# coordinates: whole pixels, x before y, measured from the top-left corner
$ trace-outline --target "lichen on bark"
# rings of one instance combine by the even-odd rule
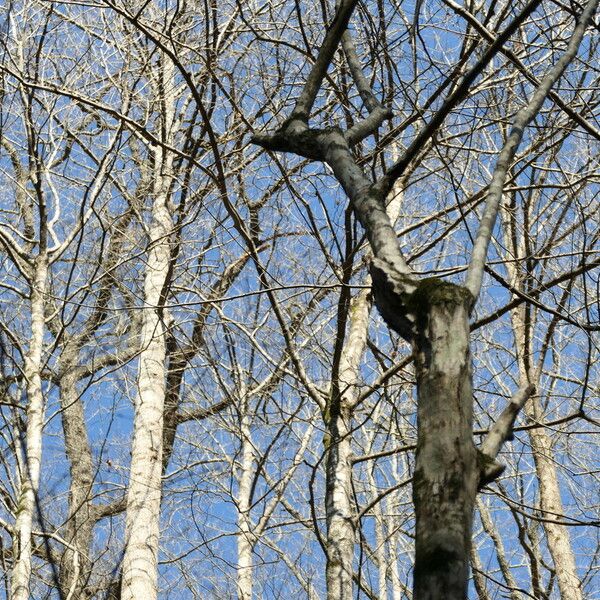
[[[469,306],[473,300],[472,296],[466,288],[460,286],[436,277],[430,277],[419,280],[416,290],[406,298],[406,306],[409,312],[416,315],[421,314],[428,311],[432,306],[444,303],[449,303],[458,304],[465,303]]]

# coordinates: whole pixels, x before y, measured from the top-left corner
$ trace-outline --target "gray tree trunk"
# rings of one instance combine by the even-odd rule
[[[480,292],[487,255],[508,170],[527,126],[539,111],[551,88],[575,56],[587,27],[597,7],[598,0],[589,0],[576,24],[566,50],[543,78],[527,103],[516,115],[495,167],[473,248],[464,287],[435,279],[417,280],[402,254],[397,237],[385,209],[385,195],[444,119],[444,112],[440,111],[415,139],[402,158],[393,165],[379,182],[370,181],[354,158],[352,146],[377,130],[390,113],[375,101],[351,52],[346,57],[356,86],[365,100],[370,115],[344,132],[338,127],[311,129],[308,123],[312,108],[335,51],[343,36],[356,2],[342,0],[290,117],[279,130],[270,135],[255,135],[252,141],[270,150],[290,152],[327,163],[348,196],[355,213],[365,230],[374,257],[371,266],[375,304],[390,328],[412,344],[415,357],[418,400],[418,436],[413,491],[416,519],[416,540],[414,586],[414,600],[466,600],[467,594],[474,504],[479,484],[491,481],[502,471],[494,459],[511,432],[516,415],[534,389],[526,385],[511,402],[494,425],[480,452],[475,448],[472,436],[472,380],[469,344],[469,314]],[[338,483],[330,475],[330,461],[345,460],[339,453],[339,442],[350,428],[342,401],[335,405],[336,396],[332,392],[332,405],[326,419],[334,428],[328,460],[328,488]],[[490,47],[444,104],[450,107],[466,95],[471,84],[501,46],[498,42]],[[536,6],[531,2],[512,22],[498,39],[508,39]],[[335,589],[328,598],[342,598]],[[345,543],[343,538],[338,541],[341,549]]]
[[[65,597],[74,600],[88,597],[86,590],[92,567],[90,556],[92,549],[93,531],[95,523],[92,491],[94,471],[94,465],[86,427],[83,407],[78,397],[77,385],[78,378],[70,359],[75,357],[62,357],[70,363],[66,372],[60,381],[61,414],[65,443],[65,450],[69,459],[70,471],[69,502],[69,513],[64,537],[69,545],[63,552],[59,573],[60,588]]]
[[[418,435],[413,490],[416,519],[416,539],[414,585],[414,597],[419,600],[464,599],[467,593],[473,512],[479,479],[477,453],[472,436],[472,373],[469,346],[469,310],[472,299],[468,291],[458,286],[433,280],[424,280],[411,298],[417,318],[417,333],[414,344],[418,400]]]

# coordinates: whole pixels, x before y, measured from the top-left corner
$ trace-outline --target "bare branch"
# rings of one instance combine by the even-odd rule
[[[586,6],[577,24],[574,29],[565,52],[553,67],[542,79],[539,86],[528,103],[517,113],[510,133],[500,153],[497,164],[489,187],[485,210],[479,226],[477,237],[473,248],[465,283],[465,286],[476,300],[480,291],[488,249],[502,196],[507,174],[524,133],[526,127],[538,113],[551,88],[561,76],[576,55],[586,30],[594,15],[598,5],[598,0],[590,0]]]

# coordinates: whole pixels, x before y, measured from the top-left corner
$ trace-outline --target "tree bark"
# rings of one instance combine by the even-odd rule
[[[467,598],[471,535],[475,499],[479,484],[493,480],[502,470],[494,461],[501,445],[509,436],[516,412],[511,408],[497,428],[494,457],[475,449],[472,437],[472,369],[469,345],[469,314],[480,292],[490,243],[508,170],[527,126],[539,111],[551,88],[575,56],[586,29],[595,11],[598,0],[590,0],[578,20],[566,51],[546,74],[528,102],[518,112],[498,158],[474,244],[464,287],[434,279],[417,280],[403,256],[394,230],[385,210],[385,194],[439,127],[452,108],[465,97],[475,79],[539,3],[533,0],[513,21],[487,50],[409,147],[404,156],[376,183],[371,181],[357,163],[351,146],[375,131],[387,116],[371,110],[369,117],[345,132],[338,127],[309,129],[308,121],[315,98],[333,55],[333,50],[343,35],[352,5],[340,4],[336,22],[328,29],[314,65],[289,119],[273,135],[255,135],[252,141],[270,150],[289,152],[328,164],[347,195],[364,229],[374,256],[371,266],[375,304],[389,327],[412,344],[415,357],[418,403],[418,436],[413,491],[416,519],[416,550],[414,580],[414,600],[463,600]],[[343,441],[351,430],[350,415],[339,395],[332,389],[331,403],[325,416],[329,437],[327,441],[327,501],[337,495],[341,507],[345,501],[341,477],[346,457]],[[327,598],[345,598],[345,573],[340,568],[342,553],[348,553],[348,531],[344,525],[349,515],[334,511],[328,506],[327,574],[334,586]],[[358,68],[352,56],[347,56],[352,71]],[[360,91],[362,78],[354,78]],[[526,386],[523,401],[531,393]],[[329,531],[336,531],[336,543]]]
[[[417,318],[417,332],[414,342],[418,400],[418,435],[413,490],[416,519],[416,543],[414,581],[414,600],[463,600],[467,598],[469,563],[473,514],[479,479],[477,452],[472,439],[472,374],[469,344],[469,312],[472,298],[464,288],[436,280],[424,280],[410,300]]]
[[[14,560],[11,583],[11,600],[29,600],[31,571],[33,522],[39,486],[42,452],[42,439],[44,408],[41,373],[45,318],[44,311],[48,272],[48,258],[46,250],[41,250],[34,262],[34,271],[30,289],[31,319],[31,340],[29,348],[24,358],[24,372],[27,397],[27,416],[24,455],[21,461],[20,478],[20,490],[17,515],[13,535],[13,550]]]
[[[392,600],[404,600],[402,599],[412,600],[412,594],[406,587],[401,580],[399,568],[400,557],[402,553],[399,527],[392,527],[392,529],[389,541],[390,545],[390,574],[392,586]],[[400,509],[399,491],[397,490],[387,497],[387,510],[388,514],[397,514]],[[391,458],[394,473],[400,473],[400,462],[398,456],[394,454]]]
[[[511,570],[511,566],[507,560],[501,537],[493,521],[487,506],[481,500],[477,500],[478,508],[482,524],[485,531],[493,541],[499,566],[509,591],[507,597],[511,600],[522,600],[522,596],[518,590],[518,587]]]
[[[332,387],[332,393],[324,418],[327,429],[325,438],[326,454],[326,495],[325,499],[327,530],[326,546],[327,554],[326,576],[327,600],[351,600],[353,589],[353,568],[355,533],[354,513],[352,503],[352,476],[351,445],[352,411],[354,398],[359,377],[359,366],[366,343],[369,315],[372,304],[369,291],[363,290],[352,300],[349,311],[350,327],[340,355],[338,380]]]
[[[69,545],[64,550],[60,564],[59,577],[60,588],[65,598],[82,600],[90,596],[86,591],[91,572],[90,553],[92,549],[93,531],[95,523],[92,491],[94,467],[85,421],[85,417],[82,404],[78,396],[77,386],[78,378],[74,370],[73,357],[60,357],[69,363],[67,370],[60,382],[61,416],[65,442],[65,449],[70,466],[69,508],[66,530],[64,536]]]
[[[329,420],[327,436],[329,436],[326,464],[326,512],[327,532],[326,545],[327,553],[326,576],[327,600],[348,600],[352,599],[353,565],[355,534],[351,494],[351,469],[350,416],[348,410],[342,410]]]
[[[376,566],[377,564],[378,593],[380,598],[387,598],[387,594],[388,562],[386,554],[386,546],[387,538],[381,502],[377,502],[372,508],[373,516],[373,526],[375,530],[375,547],[374,551]],[[379,487],[376,482],[374,470],[374,463],[369,470],[368,475],[369,486],[373,491],[374,496],[377,492]]]
[[[551,441],[547,433],[542,429],[532,429],[529,434],[539,485],[540,508],[544,519],[543,525],[546,535],[549,550],[552,557],[561,598],[571,600],[582,600],[581,584],[576,569],[568,528],[557,522],[562,519],[563,507],[555,464],[553,457]],[[535,419],[540,412],[537,396],[527,410],[527,415]]]
[[[238,520],[239,533],[237,539],[238,562],[237,571],[237,587],[239,600],[252,600],[253,578],[253,564],[252,555],[254,544],[254,538],[252,524],[250,516],[251,502],[251,492],[254,475],[252,467],[254,458],[254,454],[250,437],[250,417],[248,413],[248,401],[242,405],[241,430],[241,469],[239,481]]]
[[[156,162],[157,178],[149,235],[150,241],[144,287],[144,311],[141,335],[141,347],[137,385],[129,488],[127,498],[126,527],[126,546],[124,555],[121,594],[122,600],[151,600],[157,598],[157,571],[163,442],[163,420],[166,370],[165,311],[162,307],[164,289],[168,281],[171,257],[170,236],[173,226],[172,218],[167,205],[169,178],[159,173],[170,173],[171,158],[168,154],[163,162],[161,152],[157,150]]]
[[[559,521],[563,512],[563,508],[556,468],[552,455],[552,443],[549,435],[542,427],[529,430],[529,434],[539,486],[539,496],[548,547],[556,572],[556,580],[562,597],[571,600],[582,600],[581,583],[578,577],[568,529],[554,520]],[[535,318],[527,317],[527,306],[521,306],[511,311],[511,318],[517,352],[517,360],[521,382],[531,382],[539,388],[543,364],[545,357],[541,357],[537,369],[531,363],[534,355],[532,341],[535,328]],[[508,247],[513,246],[513,255],[518,256],[527,256],[526,231],[517,239],[517,225],[511,212],[504,206],[502,212],[504,228],[504,239]],[[517,264],[508,262],[507,268],[511,283],[516,288],[526,292],[525,274],[520,271]],[[535,396],[525,407],[526,415],[536,423],[543,420],[539,397]]]

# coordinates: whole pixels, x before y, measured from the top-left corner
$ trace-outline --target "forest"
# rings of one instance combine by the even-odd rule
[[[600,0],[3,0],[0,14],[0,599],[13,600],[360,600],[600,600],[600,225]]]

